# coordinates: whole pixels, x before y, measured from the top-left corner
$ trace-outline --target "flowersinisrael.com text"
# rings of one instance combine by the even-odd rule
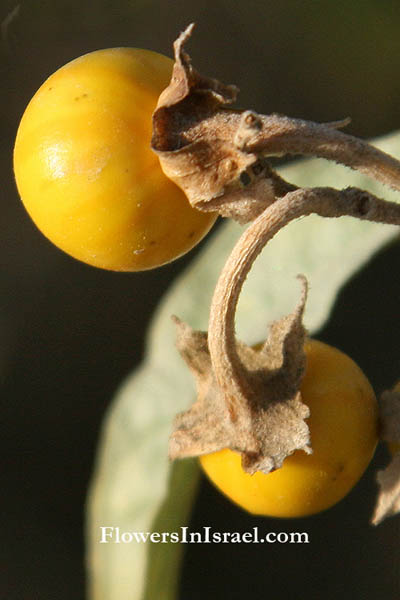
[[[201,531],[191,532],[188,527],[181,527],[178,531],[167,532],[122,531],[120,527],[106,526],[100,527],[100,537],[99,542],[104,544],[111,543],[123,544],[136,543],[217,543],[278,543],[282,544],[289,543],[300,544],[309,543],[309,535],[305,532],[271,532],[261,533],[258,527],[253,527],[251,531],[245,532],[223,532],[215,531],[210,527],[203,527]]]

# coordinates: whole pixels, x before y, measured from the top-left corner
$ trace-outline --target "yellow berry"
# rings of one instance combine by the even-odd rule
[[[170,59],[151,51],[127,48],[116,48],[92,52],[74,60],[58,70],[45,81],[30,102],[22,118],[16,138],[14,154],[14,169],[18,190],[28,213],[41,231],[57,246],[74,257],[94,266],[119,271],[136,271],[160,266],[180,256],[192,248],[207,232],[215,221],[215,215],[202,213],[192,208],[183,192],[163,174],[157,157],[151,150],[152,117],[159,95],[169,82],[173,64]]]
[[[310,416],[307,421],[310,430],[313,453],[309,455],[299,449],[286,459],[281,468],[268,474],[258,472],[251,476],[242,470],[240,454],[227,449],[200,457],[200,463],[211,481],[234,502],[251,513],[275,517],[300,517],[315,514],[332,506],[347,495],[360,478],[371,460],[377,443],[377,427],[378,413],[375,395],[366,377],[354,361],[337,349],[315,340],[308,340],[305,345],[307,367],[301,386],[302,401],[310,408]]]

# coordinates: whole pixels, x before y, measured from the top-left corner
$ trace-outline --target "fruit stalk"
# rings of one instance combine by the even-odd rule
[[[249,376],[238,355],[235,336],[235,313],[242,286],[257,256],[278,231],[294,219],[314,213],[324,217],[334,218],[347,215],[365,220],[389,224],[400,224],[400,205],[382,200],[362,190],[355,188],[337,190],[328,187],[324,188],[297,189],[277,200],[262,213],[244,232],[234,248],[219,277],[211,304],[208,337],[210,354],[217,382],[224,391],[226,398],[246,396],[249,392]]]

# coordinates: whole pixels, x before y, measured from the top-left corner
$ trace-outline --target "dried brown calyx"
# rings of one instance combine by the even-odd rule
[[[396,189],[400,189],[400,162],[362,141],[338,131],[346,122],[318,124],[276,115],[259,115],[251,111],[241,111],[230,108],[237,96],[237,89],[200,75],[194,70],[183,48],[194,27],[190,25],[175,42],[175,62],[171,83],[161,95],[153,117],[152,149],[158,154],[163,171],[183,189],[192,205],[202,211],[216,211],[223,216],[230,216],[241,222],[252,221],[235,246],[218,280],[211,306],[208,334],[194,331],[177,319],[179,349],[197,381],[198,399],[190,409],[177,417],[170,441],[170,457],[175,458],[199,455],[227,447],[240,452],[244,469],[250,473],[260,470],[266,473],[280,466],[285,458],[296,450],[311,451],[307,424],[308,408],[301,402],[300,385],[304,370],[304,331],[302,317],[306,296],[306,284],[303,277],[303,293],[298,306],[293,313],[272,326],[268,340],[260,351],[249,347],[235,339],[235,312],[242,286],[255,259],[270,239],[292,220],[312,213],[331,218],[347,215],[381,223],[400,224],[400,205],[382,200],[356,187],[337,190],[329,187],[299,188],[283,180],[268,164],[267,157],[272,155],[301,154],[326,158],[359,170]]]
[[[170,458],[205,454],[226,448],[242,453],[242,464],[247,472],[252,473],[258,470],[266,473],[281,466],[285,458],[297,449],[311,452],[309,431],[304,419],[309,416],[309,409],[301,401],[299,387],[305,368],[305,355],[303,351],[305,332],[301,322],[306,298],[306,283],[303,278],[303,293],[298,306],[292,314],[272,324],[268,339],[261,347],[256,349],[239,342],[236,347],[243,372],[239,382],[243,387],[230,394],[220,387],[217,382],[208,347],[207,333],[194,331],[187,325],[175,318],[178,328],[178,348],[196,378],[198,397],[196,403],[186,412],[177,417],[174,431],[170,440]],[[285,423],[283,435],[282,427]]]
[[[380,401],[381,439],[389,444],[391,450],[392,456],[390,463],[386,468],[378,473],[377,477],[380,489],[372,521],[376,526],[386,518],[400,512],[400,381],[392,390],[385,391],[382,395]]]

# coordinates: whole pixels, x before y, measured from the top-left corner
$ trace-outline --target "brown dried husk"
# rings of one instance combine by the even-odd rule
[[[306,286],[304,281],[303,294],[298,306],[293,313],[272,324],[267,340],[259,350],[237,341],[237,350],[246,374],[247,388],[235,397],[228,397],[217,384],[210,357],[206,332],[195,331],[175,317],[178,330],[177,347],[195,377],[197,386],[197,400],[189,410],[177,416],[173,432],[170,439],[169,454],[172,459],[205,454],[228,448],[241,453],[243,468],[250,473],[257,471],[267,473],[281,466],[285,458],[298,449],[311,453],[309,430],[305,420],[309,415],[309,408],[302,403],[299,388],[305,369],[304,341],[306,336],[302,321],[306,295]]]
[[[382,522],[386,518],[394,515],[400,512],[400,381],[394,389],[384,392],[381,397],[380,404],[381,439],[389,444],[392,451],[392,456],[388,466],[377,474],[377,480],[380,488],[372,520],[372,523],[376,525]]]
[[[163,172],[183,190],[194,207],[206,211],[218,211],[220,215],[232,217],[242,223],[252,220],[280,195],[295,188],[281,179],[257,153],[245,151],[245,142],[258,132],[260,125],[259,117],[250,111],[239,111],[226,108],[236,100],[238,89],[232,85],[225,85],[216,80],[201,76],[192,66],[189,57],[182,48],[191,34],[193,26],[189,26],[175,42],[175,61],[171,82],[161,95],[153,116],[153,127],[152,148],[159,156]],[[247,173],[251,185],[241,183],[240,175]]]

